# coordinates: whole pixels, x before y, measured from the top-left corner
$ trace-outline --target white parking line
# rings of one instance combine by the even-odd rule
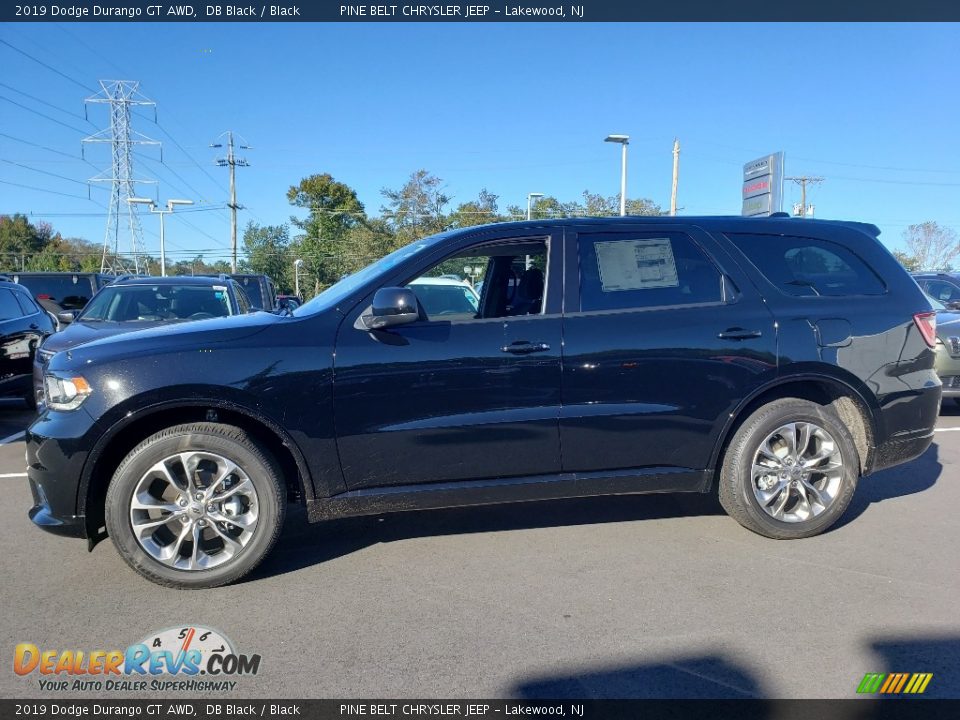
[[[935,428],[934,432],[960,432],[960,427],[951,427],[949,428]]]
[[[25,435],[25,431],[21,431],[11,435],[0,440],[0,445],[6,444],[15,440],[19,439]]]
[[[27,477],[27,473],[6,473],[0,474],[0,479],[5,478],[14,478]]]

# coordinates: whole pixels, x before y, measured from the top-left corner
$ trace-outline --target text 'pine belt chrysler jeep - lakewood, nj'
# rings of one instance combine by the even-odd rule
[[[631,217],[520,222],[457,230],[414,242],[343,280],[288,315],[257,313],[138,331],[56,352],[44,372],[46,408],[26,434],[33,523],[49,531],[96,540],[108,534],[128,565],[155,583],[186,588],[212,587],[237,580],[263,560],[279,535],[288,502],[303,503],[311,521],[395,511],[586,496],[670,491],[717,492],[724,509],[744,527],[773,539],[801,538],[824,532],[845,512],[860,477],[921,455],[931,443],[942,389],[934,369],[935,315],[920,288],[877,239],[878,229],[869,224],[783,218]],[[416,293],[468,266],[480,301],[426,307]]]

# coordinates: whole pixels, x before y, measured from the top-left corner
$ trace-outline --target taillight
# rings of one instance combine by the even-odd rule
[[[936,341],[936,312],[924,312],[918,313],[913,316],[914,321],[920,331],[923,338],[930,348],[934,348]]]

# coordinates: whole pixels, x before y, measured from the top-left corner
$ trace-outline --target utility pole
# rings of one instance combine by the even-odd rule
[[[106,171],[90,179],[90,182],[107,182],[111,184],[111,195],[102,255],[101,272],[117,274],[131,272],[138,273],[147,272],[147,259],[142,240],[142,230],[138,216],[128,200],[137,196],[135,188],[136,184],[156,181],[138,180],[134,177],[132,152],[135,145],[160,145],[159,142],[133,130],[131,126],[131,107],[136,106],[153,106],[155,111],[155,103],[138,92],[138,81],[124,81],[100,80],[101,91],[85,100],[85,104],[108,104],[110,108],[110,127],[83,139],[83,143],[109,143],[112,148],[112,163],[108,176]],[[132,263],[126,264],[120,256],[120,234],[127,234]]]
[[[806,192],[807,186],[809,184],[814,185],[824,182],[825,178],[821,177],[801,176],[797,177],[788,177],[784,180],[790,180],[801,186],[801,196],[800,217],[806,217],[807,215]]]
[[[244,158],[236,158],[233,131],[227,131],[223,134],[228,136],[227,146],[228,152],[226,158],[220,158],[216,160],[218,167],[229,167],[230,195],[230,202],[228,206],[231,210],[231,238],[232,258],[231,263],[232,273],[237,273],[237,210],[244,207],[238,204],[236,196],[235,169],[237,166],[246,167],[250,165]],[[224,146],[220,143],[214,143],[209,147],[218,148]],[[248,145],[238,145],[239,149],[253,149]]]
[[[670,215],[675,217],[677,210],[678,179],[679,173],[679,163],[680,147],[679,140],[675,138],[673,150],[673,164],[672,187],[671,198]]]

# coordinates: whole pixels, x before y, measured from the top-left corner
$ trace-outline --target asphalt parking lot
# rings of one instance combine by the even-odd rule
[[[960,698],[960,545],[957,518],[960,501],[960,407],[948,404],[941,416],[935,443],[920,460],[864,479],[842,523],[825,536],[781,543],[751,534],[720,513],[708,497],[636,496],[394,515],[310,526],[294,515],[273,555],[241,585],[186,593],[154,586],[130,571],[107,541],[88,553],[84,542],[51,536],[33,528],[26,515],[31,500],[23,468],[23,442],[16,436],[32,416],[14,403],[0,407],[0,543],[4,557],[0,585],[1,697],[58,697],[39,689],[36,676],[18,677],[11,669],[13,647],[27,641],[46,649],[121,649],[151,633],[171,626],[202,625],[222,630],[240,651],[262,655],[260,674],[241,679],[232,697],[732,697],[851,697],[866,672],[933,672],[926,696]],[[59,697],[110,696],[92,691]]]

